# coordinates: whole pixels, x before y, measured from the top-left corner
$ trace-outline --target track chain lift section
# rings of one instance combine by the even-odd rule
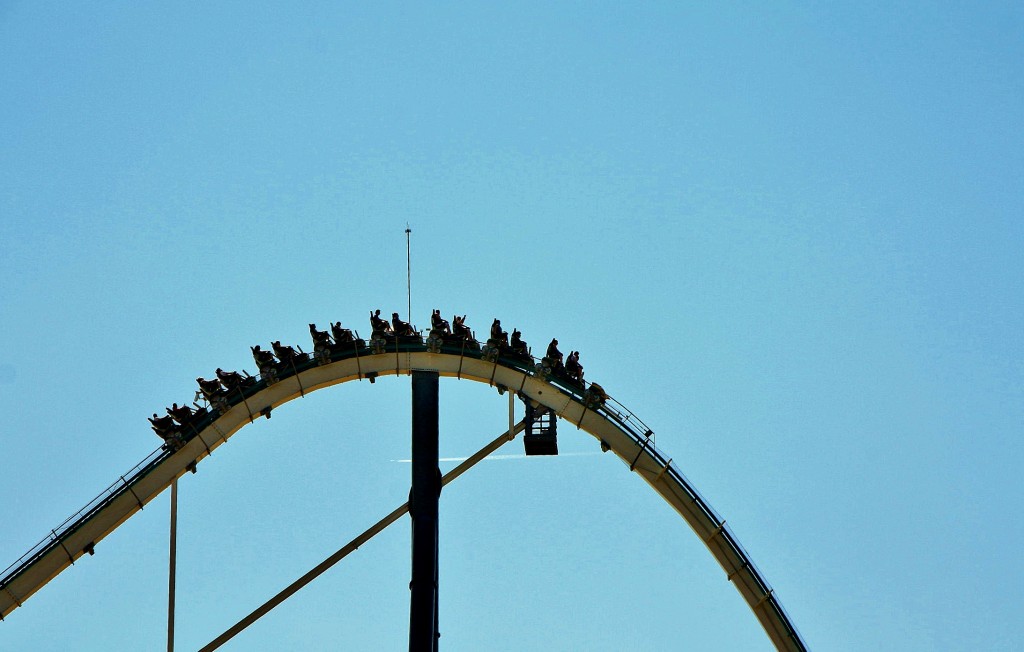
[[[529,456],[536,455],[558,455],[557,438],[557,417],[552,410],[522,395],[525,405],[525,420],[526,425],[524,439],[525,454]]]

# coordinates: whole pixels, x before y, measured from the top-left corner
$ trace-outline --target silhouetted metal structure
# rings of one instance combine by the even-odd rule
[[[410,652],[433,652],[437,650],[438,623],[438,507],[441,484],[441,476],[439,468],[438,399],[439,374],[435,371],[423,371],[413,370],[412,375],[412,480],[409,505],[412,524],[412,576],[411,580],[409,646]]]
[[[557,438],[557,418],[553,411],[542,405],[535,405],[529,400],[525,401],[526,411],[525,416],[526,430],[524,436],[525,454],[529,456],[536,455],[558,455]]]
[[[414,376],[414,415],[423,401],[427,418],[414,426],[413,445],[432,445],[425,455],[414,450],[413,491],[409,497],[416,502],[410,620],[412,650],[437,650],[437,500],[441,484],[437,467],[437,382],[439,376],[469,380],[516,393],[534,412],[521,426],[530,425],[528,454],[557,454],[556,417],[595,437],[603,451],[610,451],[664,499],[685,520],[718,563],[778,649],[802,652],[807,647],[772,589],[718,513],[705,500],[673,461],[655,446],[654,433],[638,417],[596,384],[562,374],[549,356],[539,360],[497,344],[481,347],[463,320],[454,320],[452,335],[436,332],[426,339],[415,330],[399,336],[381,325],[368,342],[332,323],[333,345],[311,327],[316,356],[293,351],[277,342],[270,358],[252,349],[261,374],[257,377],[216,370],[221,385],[199,383],[208,404],[187,410],[176,405],[169,409],[171,424],[154,413],[152,426],[164,443],[0,573],[0,621],[82,556],[94,554],[97,543],[209,455],[245,426],[285,404],[313,392],[347,382],[410,375]],[[404,507],[397,509],[202,649],[211,651],[306,584],[403,514]],[[421,436],[415,430],[432,420],[432,434]],[[425,616],[414,605],[424,605]]]

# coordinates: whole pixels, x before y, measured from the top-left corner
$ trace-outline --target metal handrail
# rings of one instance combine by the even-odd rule
[[[0,573],[0,588],[5,585],[22,570],[57,545],[64,536],[75,529],[89,518],[98,510],[128,490],[134,482],[156,464],[165,455],[165,450],[161,447],[153,451],[80,509],[67,518],[46,536]]]

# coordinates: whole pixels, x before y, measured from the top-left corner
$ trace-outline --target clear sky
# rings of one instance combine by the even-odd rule
[[[367,310],[405,311],[405,223],[412,225],[412,320],[423,326],[433,308],[463,315],[479,333],[497,316],[538,350],[552,337],[580,352],[587,374],[655,429],[658,444],[727,520],[814,650],[1018,650],[1024,647],[1023,506],[1024,344],[1021,249],[1024,242],[1024,13],[1019,2],[959,3],[611,3],[68,3],[0,2],[0,412],[0,568],[9,563],[159,445],[145,417],[194,395],[196,378],[218,367],[254,369],[248,346],[277,339],[310,348],[307,324],[338,320],[368,335]],[[571,457],[488,460],[445,490],[441,503],[441,643],[444,650],[763,650],[771,647],[755,618],[698,538],[655,493],[589,436],[563,423],[559,444]],[[177,648],[195,650],[406,499],[410,479],[408,378],[337,386],[292,403],[240,432],[180,484]],[[0,623],[0,650],[159,650],[165,646],[168,500],[165,493]],[[410,524],[403,519],[224,649],[395,650],[407,647]],[[507,427],[507,403],[488,387],[447,378],[441,384],[441,455],[468,455]]]

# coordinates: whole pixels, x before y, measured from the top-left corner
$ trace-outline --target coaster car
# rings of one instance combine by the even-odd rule
[[[431,318],[432,326],[426,342],[428,350],[433,353],[439,353],[442,346],[463,350],[480,351],[480,346],[469,327],[465,325],[466,316],[453,316],[454,330],[449,326],[449,322],[441,318],[439,310],[435,310]]]
[[[396,311],[392,316],[392,330],[394,335],[398,338],[405,338],[414,337],[419,338],[419,334],[411,324],[400,319],[398,314]]]
[[[554,338],[549,345],[545,356],[537,367],[537,372],[542,375],[548,375],[559,380],[564,384],[574,387],[583,392],[585,385],[583,379],[583,370],[578,361],[578,352],[573,351],[565,364],[563,364],[563,357],[557,346],[558,340]]]
[[[552,377],[560,381],[565,385],[573,387],[582,392],[586,388],[582,379],[571,374],[565,365],[559,361],[553,363],[549,372]]]
[[[172,438],[177,433],[178,428],[171,416],[159,416],[155,413],[148,420],[150,421],[152,428],[156,434],[165,440]]]
[[[218,367],[215,372],[226,392],[233,392],[238,389],[242,389],[253,386],[256,382],[256,378],[249,375],[246,371],[244,376],[234,371],[225,371]]]
[[[199,377],[197,380],[201,393],[209,402],[213,403],[216,399],[224,397],[227,393],[223,387],[220,380],[216,378],[209,380]]]
[[[466,315],[461,316],[455,315],[453,318],[453,335],[462,339],[476,341],[470,328],[465,325]]]
[[[171,416],[166,416],[160,417],[155,412],[149,420],[155,433],[164,441],[162,448],[166,450],[176,451],[186,442],[181,433],[180,429]]]
[[[227,411],[230,406],[227,399],[228,395],[228,391],[223,387],[220,380],[216,378],[208,381],[200,376],[197,380],[202,396],[218,411],[222,413]]]
[[[259,370],[261,378],[266,381],[267,386],[277,383],[277,361],[272,353],[269,351],[262,350],[260,345],[256,345],[251,347],[252,354]]]
[[[367,347],[365,341],[357,336],[351,329],[343,328],[340,321],[331,324],[331,330],[334,342],[333,346],[335,350],[344,351],[350,351],[354,347],[363,348]]]
[[[480,345],[471,334],[467,335],[463,335],[451,333],[447,333],[439,329],[431,329],[426,342],[428,350],[433,353],[440,353],[442,345],[456,349],[465,349],[473,351],[480,351]]]
[[[315,323],[309,324],[310,332],[314,345],[314,356],[318,365],[330,364],[333,353],[350,354],[360,348],[365,348],[366,344],[364,340],[356,337],[351,329],[343,328],[340,321],[330,324],[331,332],[317,330]]]
[[[590,383],[584,395],[584,401],[587,408],[594,409],[602,407],[609,398],[603,387],[595,383]]]
[[[501,328],[501,324],[499,319],[495,318],[492,323],[490,334],[483,351],[483,356],[485,360],[495,362],[500,355],[505,354],[511,351],[508,339],[508,333]]]
[[[527,362],[531,362],[533,358],[530,354],[529,348],[526,342],[521,339],[521,332],[514,328],[507,351],[502,351],[503,355],[509,358],[521,360]]]
[[[567,359],[565,363],[565,372],[570,378],[580,384],[583,384],[583,368],[579,361],[579,351],[572,351]]]
[[[207,408],[202,408],[194,409],[187,405],[178,406],[175,402],[170,408],[166,408],[167,413],[177,424],[183,428],[200,419],[207,414]]]
[[[309,328],[314,346],[314,356],[320,365],[326,364],[330,362],[332,345],[331,336],[327,331],[321,331],[316,329],[315,323],[310,323]]]
[[[280,341],[275,341],[271,343],[275,355],[281,364],[289,364],[298,362],[305,358],[305,354],[301,353],[291,346],[282,345]]]
[[[451,335],[451,328],[448,321],[443,319],[439,309],[434,309],[431,318],[431,332],[439,331],[443,334]]]
[[[410,324],[401,320],[397,313],[393,313],[391,323],[380,317],[380,309],[370,313],[370,320],[372,329],[370,343],[374,353],[382,353],[388,345],[400,343],[423,343],[418,331]]]

